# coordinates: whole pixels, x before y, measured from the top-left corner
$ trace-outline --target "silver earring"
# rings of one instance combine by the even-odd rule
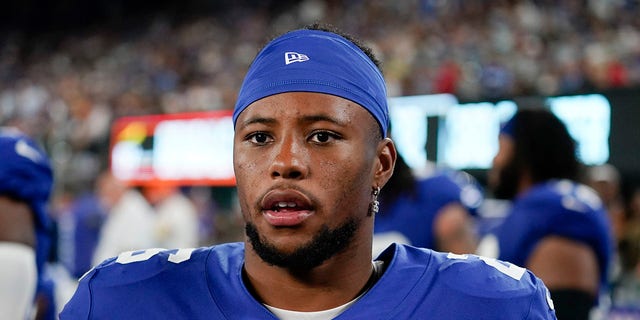
[[[369,216],[376,215],[379,211],[379,205],[378,196],[380,192],[380,187],[374,187],[372,191],[372,201],[370,202],[369,209]]]

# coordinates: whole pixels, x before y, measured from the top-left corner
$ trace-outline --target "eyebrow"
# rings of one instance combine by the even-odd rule
[[[327,122],[335,124],[341,126],[345,126],[348,124],[347,121],[341,121],[335,118],[319,114],[321,115],[311,115],[302,117],[301,121],[299,122],[308,123],[323,122]]]
[[[242,127],[244,127],[248,126],[252,124],[271,124],[276,123],[276,120],[274,118],[260,117],[252,117],[254,118],[250,118],[242,123]]]
[[[316,115],[312,115],[304,116],[298,122],[304,123],[327,122],[335,124],[340,126],[344,126],[348,125],[348,121],[341,121],[335,118],[320,114]],[[260,124],[271,125],[277,123],[277,120],[274,118],[256,116],[258,117],[251,118],[241,123],[243,127],[245,127],[254,124]]]

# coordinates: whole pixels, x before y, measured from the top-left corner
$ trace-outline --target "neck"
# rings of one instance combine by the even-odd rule
[[[310,270],[300,271],[293,271],[285,268],[269,265],[260,259],[252,249],[250,243],[245,244],[246,251],[244,271],[244,282],[256,299],[267,305],[282,309],[300,311],[317,311],[330,309],[344,304],[355,298],[367,288],[373,271],[372,264],[371,249],[365,250],[352,246],[326,261],[321,265]]]
[[[519,181],[518,186],[518,194],[523,194],[533,186],[533,184],[531,176],[528,172],[524,172],[526,173],[523,173]]]

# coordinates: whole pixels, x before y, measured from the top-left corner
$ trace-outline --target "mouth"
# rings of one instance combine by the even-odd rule
[[[308,218],[313,215],[314,209],[310,200],[300,192],[292,190],[273,190],[266,194],[261,204],[261,212],[266,221],[273,226],[278,227],[290,227],[300,225]]]

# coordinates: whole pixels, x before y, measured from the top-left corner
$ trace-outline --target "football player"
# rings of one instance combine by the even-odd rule
[[[375,217],[379,209],[377,197],[392,174],[397,155],[392,139],[386,138],[389,121],[385,83],[371,52],[358,45],[356,41],[325,28],[312,27],[287,33],[271,41],[255,58],[242,85],[234,111],[234,165],[239,203],[246,225],[246,236],[244,242],[217,245],[209,248],[168,250],[157,249],[125,253],[107,260],[84,276],[75,295],[62,312],[61,319],[129,319],[142,317],[154,319],[556,319],[545,285],[529,271],[511,264],[476,256],[447,254],[403,245],[392,245],[374,260],[372,254],[372,237]]]
[[[576,156],[576,145],[564,124],[551,112],[543,108],[519,110],[503,127],[499,136],[499,149],[493,161],[493,167],[489,174],[489,183],[496,198],[513,200],[513,204],[504,221],[495,231],[484,237],[479,246],[478,253],[510,262],[528,268],[541,278],[550,290],[559,319],[588,319],[590,311],[597,301],[606,284],[612,247],[609,221],[598,195],[591,188],[579,183],[580,165]]]
[[[26,319],[33,316],[36,292],[51,293],[53,283],[45,277],[44,268],[51,242],[50,226],[51,222],[46,210],[53,183],[53,175],[49,159],[35,141],[16,129],[5,127],[0,129],[0,319]],[[52,298],[52,294],[40,295],[50,305],[39,310],[39,317],[46,314],[55,315],[55,307],[50,304],[54,301],[43,297]]]

